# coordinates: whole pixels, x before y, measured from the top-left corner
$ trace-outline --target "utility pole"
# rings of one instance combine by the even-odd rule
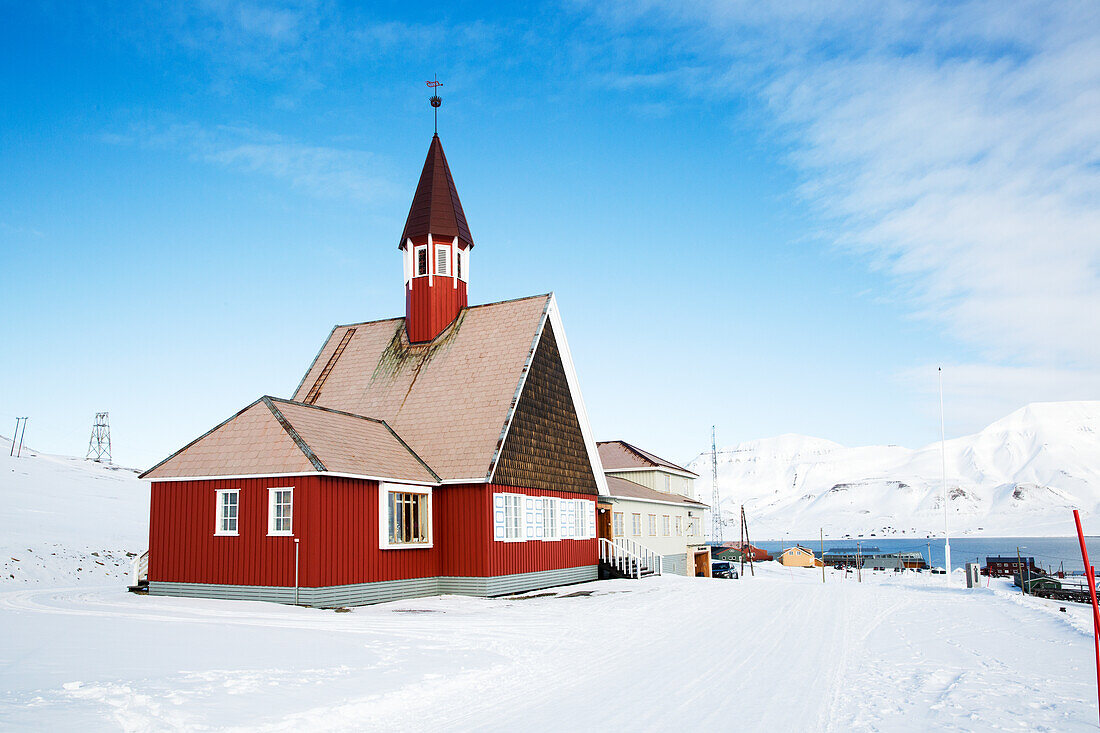
[[[928,567],[929,571],[932,569],[932,562],[930,546],[930,540],[927,544]]]
[[[951,586],[951,559],[948,526],[948,500],[946,474],[945,431],[944,423],[942,367],[938,367],[941,428],[941,455],[942,481],[944,508],[944,520],[946,585]]]
[[[743,578],[744,565],[745,561],[745,527],[743,505],[741,508],[741,515],[740,532],[741,536],[740,547],[740,556],[741,560],[740,571],[740,577]]]
[[[857,578],[858,582],[861,582],[862,556],[861,551],[861,543],[857,540]]]
[[[96,413],[86,456],[86,460],[90,458],[96,462],[100,462],[105,458],[107,463],[111,463],[111,446],[109,422],[109,417],[107,412]]]
[[[1021,587],[1022,594],[1026,594],[1026,584],[1024,580],[1020,550],[1020,546],[1017,546],[1017,550],[1018,562],[1017,564]]]
[[[21,451],[23,444],[23,440],[27,423],[29,419],[28,417],[17,417],[16,429],[13,435],[10,455],[17,458],[21,457]],[[18,440],[18,447],[15,445]],[[22,426],[22,432],[19,431]]]
[[[744,536],[746,545],[751,547],[751,539],[749,535],[747,524],[747,520],[742,506],[741,514],[741,518]],[[750,574],[755,577],[753,561],[754,563],[753,555],[749,555],[749,560]]]
[[[16,417],[16,424],[15,429],[13,433],[11,446],[9,455],[14,458],[16,444],[21,423],[24,418]]]
[[[820,528],[820,540],[821,544],[820,547],[821,551],[822,571],[822,582],[825,583],[825,567],[824,560],[823,537],[823,528]]]
[[[720,501],[718,482],[718,470],[715,426],[712,424],[712,541],[716,543],[722,543],[723,536]]]

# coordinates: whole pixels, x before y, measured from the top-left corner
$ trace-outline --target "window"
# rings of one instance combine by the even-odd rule
[[[648,532],[649,536],[656,536],[657,532],[656,514],[648,514]]]
[[[215,535],[238,535],[239,490],[217,490],[216,495],[216,518]]]
[[[269,508],[268,514],[269,520],[268,535],[292,535],[292,500],[293,488],[268,488]]]
[[[676,536],[682,536],[683,532],[682,517],[676,516],[674,522]]]
[[[695,520],[689,519],[687,523],[687,536],[695,536]]]
[[[613,512],[613,536],[620,537],[624,535],[624,512]]]
[[[465,255],[465,251],[458,249],[456,259],[456,276],[460,279],[465,279],[464,273],[465,271],[464,263]]]
[[[574,538],[579,539],[584,539],[588,538],[589,532],[589,523],[591,519],[591,515],[589,511],[589,501],[578,499],[574,500],[576,521],[575,526]]]
[[[504,536],[506,540],[522,540],[522,505],[523,497],[520,495],[508,494],[504,494]]]
[[[559,536],[558,528],[558,502],[556,498],[546,496],[543,500],[543,515],[544,539],[549,540],[557,540]]]
[[[641,536],[642,530],[641,513],[632,513],[632,536]]]
[[[414,276],[428,276],[428,254],[426,246],[419,246],[415,248]]]
[[[665,473],[664,478],[664,489],[666,493],[671,493],[671,476]]]
[[[448,246],[444,245],[436,245],[436,267],[435,274],[443,276],[450,276],[450,250]]]
[[[380,527],[379,544],[381,549],[432,547],[431,516],[431,490],[425,487],[396,484],[379,484],[379,519]]]
[[[670,525],[670,515],[663,515],[662,520],[662,535],[666,537],[671,536]]]

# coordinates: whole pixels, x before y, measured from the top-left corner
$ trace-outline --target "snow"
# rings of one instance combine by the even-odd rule
[[[602,581],[506,599],[435,597],[354,609],[346,613],[256,603],[143,597],[126,594],[119,587],[23,589],[0,592],[0,727],[7,729],[252,730],[470,729],[901,730],[966,729],[1092,730],[1096,726],[1091,630],[1086,606],[1075,606],[1064,613],[1037,599],[1023,599],[1005,589],[944,589],[941,577],[866,573],[862,584],[834,572],[822,585],[819,571],[762,564],[742,582],[665,577],[639,581]]]
[[[724,516],[735,528],[740,504],[744,503],[755,538],[816,537],[822,528],[827,536],[939,536],[943,528],[940,443],[913,450],[898,446],[845,447],[830,441],[798,435],[784,435],[719,449],[719,484]],[[945,442],[951,533],[993,536],[1065,536],[1074,533],[1069,509],[1080,508],[1087,531],[1100,531],[1100,401],[1031,404],[994,423],[979,433]],[[699,483],[705,487],[711,471],[709,450],[688,465],[703,477]]]
[[[1000,579],[982,589],[945,588],[943,576],[865,572],[862,583],[831,569],[824,584],[819,570],[757,564],[755,576],[734,581],[674,577],[596,582],[495,599],[442,596],[335,611],[260,603],[136,596],[110,570],[82,565],[92,552],[144,550],[147,490],[129,473],[65,458],[36,455],[8,461],[5,450],[0,483],[5,548],[40,566],[35,575],[0,578],[0,730],[533,730],[1039,730],[1082,731],[1096,728],[1090,609],[1021,597]]]

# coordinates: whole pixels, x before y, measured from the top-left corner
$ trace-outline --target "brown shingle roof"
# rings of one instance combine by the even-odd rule
[[[693,476],[698,476],[694,472],[634,446],[624,441],[617,440],[601,442],[597,444],[602,464],[605,470],[611,470],[637,468],[669,468],[687,473]]]
[[[704,508],[709,506],[678,494],[661,492],[611,474],[606,475],[608,489],[612,497],[629,498],[664,502]]]
[[[325,471],[434,484],[439,479],[400,439],[384,422],[265,396],[145,473],[142,478],[159,479],[208,476],[253,475]]]
[[[407,239],[426,237],[429,233],[436,237],[457,237],[468,247],[472,247],[473,243],[462,207],[439,137],[435,135],[432,140],[412,202],[405,226],[398,247],[405,245]]]
[[[432,342],[409,344],[403,318],[338,326],[331,333],[293,397],[302,402],[350,328],[356,330],[332,366],[316,399],[316,405],[384,420],[444,480],[487,478],[532,355],[552,298],[548,294],[468,308]]]

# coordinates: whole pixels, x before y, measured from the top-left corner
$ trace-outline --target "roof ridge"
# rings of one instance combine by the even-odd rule
[[[265,400],[271,403],[277,402],[338,415],[351,417],[382,425],[436,480],[443,481],[440,477],[407,443],[384,419],[367,416],[317,405],[313,405],[278,397],[265,396]],[[273,403],[268,405],[274,409]]]
[[[269,409],[273,416],[288,435],[316,469],[319,471],[328,471],[323,463],[302,437],[294,428],[280,410],[275,406],[272,397],[265,396],[260,399]]]
[[[265,396],[264,399],[305,408],[318,410],[322,411],[361,419],[384,424],[386,423],[383,419],[368,416],[313,404],[309,404],[289,399],[270,396]]]
[[[515,298],[501,300],[473,305],[466,306],[463,310],[472,310],[486,307],[518,302],[526,300],[542,298],[547,298],[553,295],[553,291],[549,292]],[[322,345],[322,349],[330,342],[332,333],[335,329],[370,325],[394,321],[399,321],[403,322],[407,319],[402,316],[357,322],[336,324],[330,332],[329,336]]]

